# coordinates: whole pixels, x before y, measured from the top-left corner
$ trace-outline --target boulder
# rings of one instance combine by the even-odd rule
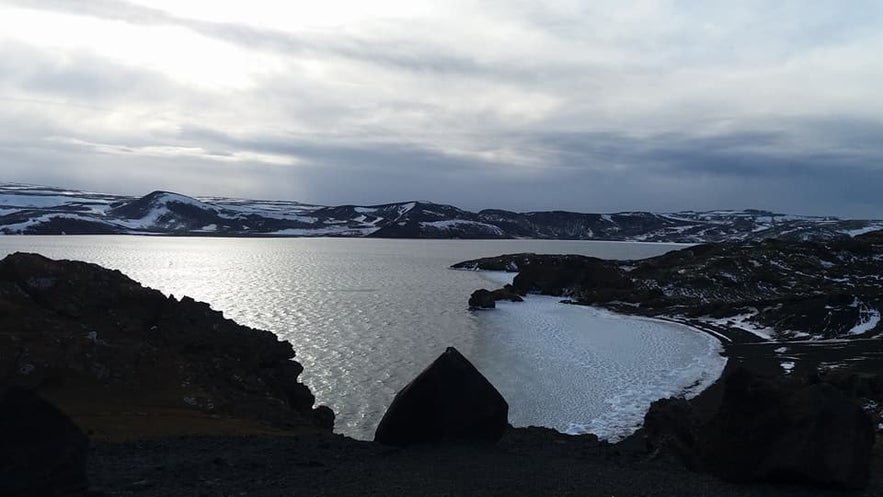
[[[0,494],[6,497],[56,496],[87,490],[86,462],[88,439],[82,432],[65,414],[29,390],[17,387],[10,387],[0,392],[0,462]]]
[[[479,289],[472,293],[469,299],[468,304],[471,309],[490,309],[495,308],[495,299],[493,293],[485,289]]]
[[[449,442],[484,443],[494,443],[501,438],[508,425],[508,404],[502,396],[484,376],[462,355],[454,347],[449,347],[428,367],[398,393],[377,427],[374,440],[385,445],[401,446]]]
[[[820,484],[845,488],[861,488],[867,484],[872,445],[875,437],[871,421],[861,408],[833,387],[825,384],[798,384],[764,378],[742,368],[733,371],[725,380],[720,407],[698,435],[695,456],[711,472],[731,481],[779,481]]]

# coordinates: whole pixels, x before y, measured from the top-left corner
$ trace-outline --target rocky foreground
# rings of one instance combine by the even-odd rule
[[[209,433],[255,434],[282,431],[330,431],[334,415],[328,407],[313,408],[314,398],[308,388],[296,380],[304,368],[291,359],[296,355],[290,343],[278,340],[272,333],[240,326],[204,304],[185,297],[178,299],[144,287],[120,273],[83,262],[54,261],[35,254],[16,253],[0,261],[0,385],[14,385],[33,390],[62,409],[94,439],[115,439],[151,436]]]
[[[266,496],[299,495],[692,495],[696,496],[829,495],[883,495],[883,462],[872,425],[860,402],[883,399],[881,375],[846,371],[808,378],[768,378],[753,368],[750,356],[731,362],[722,381],[692,401],[674,400],[656,403],[647,418],[647,429],[612,446],[589,436],[567,436],[542,428],[516,429],[506,426],[506,402],[464,357],[451,348],[398,394],[377,433],[377,442],[360,442],[330,433],[333,414],[326,408],[314,408],[312,393],[296,379],[301,370],[288,343],[278,341],[272,334],[239,326],[204,305],[185,298],[179,300],[145,288],[120,273],[84,263],[50,260],[34,254],[13,254],[0,262],[0,440],[0,496],[102,495],[115,496],[249,495]]]

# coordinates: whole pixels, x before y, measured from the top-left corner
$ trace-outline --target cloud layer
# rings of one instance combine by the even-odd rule
[[[883,8],[876,2],[640,2],[495,1],[321,2],[321,6],[294,6],[287,2],[112,1],[19,0],[0,2],[0,143],[2,179],[140,194],[159,188],[195,194],[282,198],[318,203],[376,203],[416,198],[456,204],[465,208],[556,209],[591,211],[751,208],[852,217],[883,217],[883,93]]]

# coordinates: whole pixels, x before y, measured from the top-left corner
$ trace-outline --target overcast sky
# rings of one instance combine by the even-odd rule
[[[0,0],[0,180],[140,195],[159,188],[187,194],[286,199],[323,204],[370,204],[421,198],[471,209],[612,211],[760,208],[784,212],[882,218],[883,214],[883,1],[557,1],[372,0],[368,1]]]

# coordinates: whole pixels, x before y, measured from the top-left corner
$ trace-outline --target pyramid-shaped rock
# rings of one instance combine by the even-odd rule
[[[375,441],[388,445],[401,446],[445,442],[476,442],[493,443],[500,439],[508,425],[508,404],[499,392],[468,360],[453,347],[449,347],[428,367],[398,393],[381,421],[375,433]]]

